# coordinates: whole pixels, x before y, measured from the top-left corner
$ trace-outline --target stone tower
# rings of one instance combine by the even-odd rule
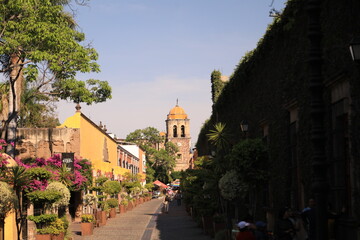
[[[166,125],[166,141],[169,141],[177,145],[179,149],[179,151],[177,154],[178,157],[176,161],[176,165],[173,171],[180,171],[189,168],[189,162],[191,158],[190,147],[191,149],[190,125],[190,121],[187,116],[183,108],[179,107],[177,103],[174,108],[172,108],[167,116]]]

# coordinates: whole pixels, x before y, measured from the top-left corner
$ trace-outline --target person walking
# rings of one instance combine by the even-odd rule
[[[164,208],[163,212],[168,213],[169,211],[169,206],[171,199],[170,195],[168,194],[166,194],[164,198],[163,205],[163,210]]]
[[[294,237],[295,231],[293,225],[293,224],[289,218],[291,213],[289,208],[284,208],[280,210],[279,214],[279,218],[276,226],[275,233],[276,236],[278,240],[293,240],[293,235]]]
[[[255,236],[254,235],[248,228],[250,225],[249,223],[244,221],[240,221],[237,225],[239,229],[239,231],[236,235],[236,240],[256,240]]]
[[[181,202],[182,196],[180,191],[179,189],[175,196],[175,198],[177,201],[177,205],[180,206],[181,206]]]

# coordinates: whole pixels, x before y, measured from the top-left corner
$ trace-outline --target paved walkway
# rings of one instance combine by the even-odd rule
[[[210,236],[203,234],[203,232],[186,212],[184,206],[177,206],[175,201],[171,202],[170,206],[169,213],[161,213],[162,199],[153,199],[153,200],[146,202],[123,214],[117,214],[116,218],[108,219],[107,224],[99,228],[95,228],[93,236],[86,236],[82,237],[80,234],[80,223],[75,223],[71,224],[70,228],[72,231],[74,240],[211,240]]]

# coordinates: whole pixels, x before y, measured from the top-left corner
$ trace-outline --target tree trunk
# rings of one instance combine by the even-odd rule
[[[2,217],[0,217],[0,240],[4,240],[4,218]]]
[[[9,156],[15,157],[16,130],[17,126],[17,117],[19,112],[21,99],[21,95],[23,88],[23,81],[24,83],[22,72],[22,60],[17,54],[13,54],[10,59],[11,65],[10,75],[9,82],[10,85],[9,92],[8,118],[5,125],[6,133],[7,134],[6,138],[7,142],[13,144],[8,144],[6,151]]]

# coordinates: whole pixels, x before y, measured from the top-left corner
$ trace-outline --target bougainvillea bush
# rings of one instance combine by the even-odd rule
[[[92,179],[91,164],[88,160],[75,158],[74,163],[74,170],[72,173],[62,166],[62,162],[60,154],[56,154],[51,157],[47,159],[40,158],[32,160],[23,161],[19,159],[16,159],[17,164],[25,168],[30,180],[29,184],[25,187],[27,191],[42,190],[46,189],[50,181],[57,181],[62,183],[72,191],[77,191],[85,189],[91,185]]]

